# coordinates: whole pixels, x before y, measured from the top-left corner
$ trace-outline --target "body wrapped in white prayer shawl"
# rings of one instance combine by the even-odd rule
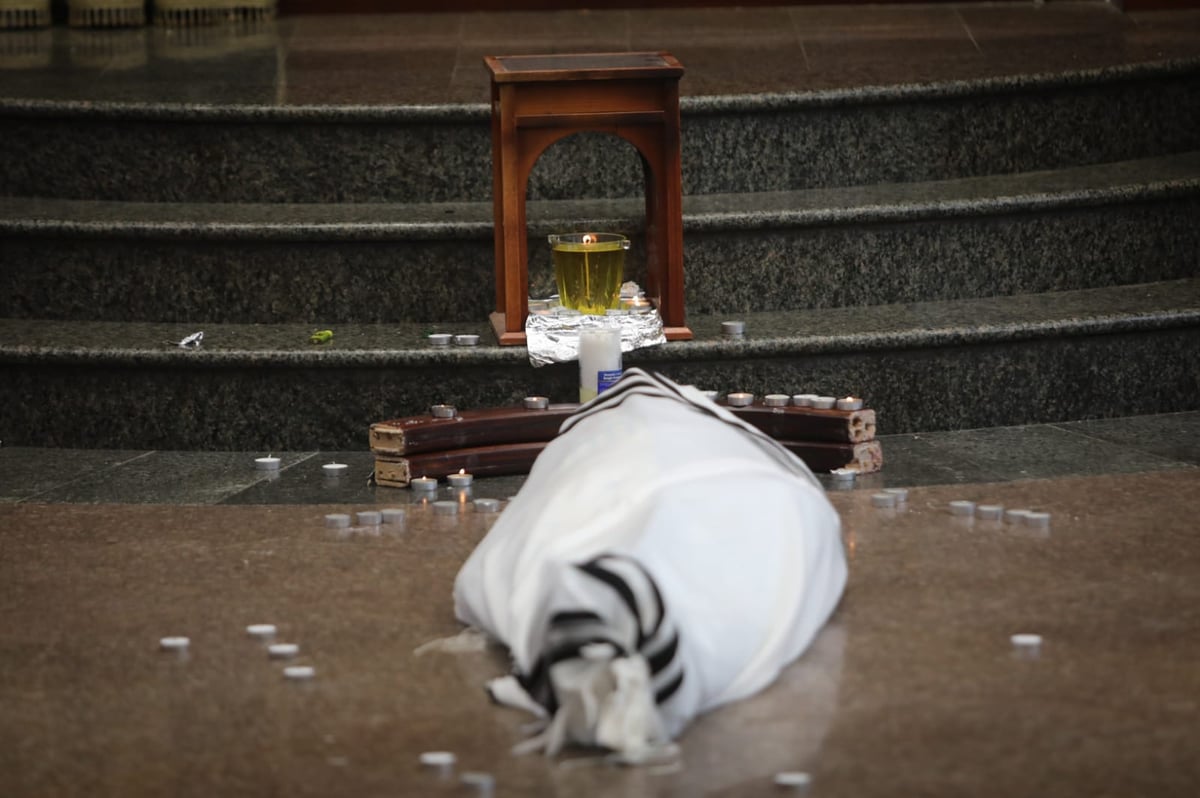
[[[460,621],[483,630],[510,648],[515,673],[489,685],[496,700],[523,707],[549,720],[546,732],[532,744],[553,754],[566,744],[598,745],[635,760],[671,742],[697,714],[760,691],[806,649],[839,602],[847,575],[839,518],[814,476],[799,459],[692,388],[632,368],[616,385],[572,415],[536,462],[524,486],[462,568],[455,583],[455,609]]]

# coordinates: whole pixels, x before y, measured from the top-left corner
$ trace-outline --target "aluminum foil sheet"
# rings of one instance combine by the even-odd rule
[[[666,343],[661,316],[655,308],[642,311],[611,311],[606,317],[585,315],[559,308],[536,310],[528,315],[525,328],[531,365],[538,367],[553,363],[570,362],[578,359],[580,329],[609,325],[621,327],[621,352],[627,352],[640,348]]]

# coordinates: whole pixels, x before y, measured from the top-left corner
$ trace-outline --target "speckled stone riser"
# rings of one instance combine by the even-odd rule
[[[892,223],[747,230],[734,219],[726,228],[684,232],[686,311],[709,314],[871,305],[1033,293],[1148,282],[1195,276],[1200,245],[1200,197],[1186,194],[1178,199],[1051,211]],[[5,242],[5,256],[0,262],[0,317],[68,320],[261,323],[298,322],[325,325],[355,322],[469,322],[484,319],[494,306],[493,242],[477,233],[457,240],[316,242],[167,240],[140,237],[103,239],[14,238]],[[554,292],[548,247],[541,238],[530,240],[531,295],[544,296]],[[625,276],[643,283],[644,268],[635,245]]]
[[[0,429],[8,445],[125,449],[304,450],[365,450],[370,422],[426,411],[430,403],[447,402],[463,408],[513,405],[532,392],[563,402],[577,399],[578,372],[574,363],[535,369],[523,364],[381,369],[217,368],[121,368],[35,365],[6,367],[0,386]],[[854,393],[863,396],[878,413],[880,434],[983,427],[1195,410],[1200,408],[1200,329],[1192,327],[1147,332],[1079,337],[1056,337],[974,346],[752,359],[739,356],[736,347],[707,357],[676,361],[659,356],[643,364],[679,381],[718,391]],[[626,357],[627,367],[643,362],[635,353]]]
[[[725,107],[709,102],[684,104],[682,161],[686,194],[789,190],[815,187],[915,181],[1036,170],[1127,159],[1200,149],[1200,72],[1016,89],[885,95],[818,103],[803,97]],[[333,108],[319,116],[273,117],[177,113],[147,118],[76,110],[56,116],[28,110],[0,114],[0,195],[167,202],[412,202],[485,201],[491,198],[491,151],[486,107],[462,106],[426,118],[403,109],[364,116]],[[551,147],[537,163],[527,191],[531,199],[639,196],[642,184],[640,161],[630,144],[593,133],[572,137]]]

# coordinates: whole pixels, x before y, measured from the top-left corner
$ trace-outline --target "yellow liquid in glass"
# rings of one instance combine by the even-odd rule
[[[561,304],[565,307],[590,315],[604,315],[606,310],[618,308],[622,281],[625,251],[620,241],[603,241],[591,244],[571,243],[559,243],[554,245],[552,251],[556,281]]]

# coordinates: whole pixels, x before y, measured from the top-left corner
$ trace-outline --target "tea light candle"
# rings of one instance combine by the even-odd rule
[[[648,313],[652,308],[651,302],[643,297],[629,297],[631,298],[622,299],[621,304],[631,312],[636,313]]]
[[[1040,647],[1042,643],[1042,636],[1030,633],[1019,633],[1011,636],[1010,640],[1013,645],[1019,648],[1026,649],[1034,649]]]
[[[723,335],[728,336],[740,336],[745,334],[745,321],[735,320],[733,321],[725,321],[721,323],[721,330]]]
[[[1026,509],[1010,509],[1004,511],[1003,517],[1005,522],[1011,524],[1021,524],[1030,511]]]
[[[465,472],[465,469],[461,469],[457,474],[451,474],[447,476],[447,480],[452,487],[459,488],[465,488],[470,486],[473,482],[473,475]]]
[[[854,469],[846,468],[837,468],[830,471],[830,476],[837,481],[850,481],[856,478],[857,473]]]
[[[182,651],[187,649],[190,645],[190,638],[183,636],[173,636],[169,637],[164,637],[160,639],[160,648],[165,651]]]
[[[701,392],[707,400],[714,402],[718,401],[720,397],[719,392],[715,391],[706,390]]]
[[[442,500],[444,501],[437,501],[433,503],[433,510],[436,515],[457,515],[459,510],[459,503],[455,501]]]
[[[785,407],[790,403],[790,398],[788,395],[776,394],[769,394],[764,397],[764,405],[768,407]]]
[[[435,333],[427,336],[427,339],[432,346],[439,347],[445,347],[449,346],[453,337],[451,334],[445,333]]]
[[[999,505],[978,505],[976,509],[976,516],[982,520],[998,520],[1002,518],[1003,511],[1003,507]]]
[[[836,409],[846,411],[854,411],[861,410],[863,406],[863,400],[857,397],[847,396],[836,400]]]
[[[970,501],[962,500],[958,500],[949,502],[949,508],[952,515],[961,516],[972,516],[975,511],[975,503]]]
[[[456,416],[456,409],[454,406],[445,404],[436,404],[431,407],[431,413],[434,418],[452,418]]]
[[[474,501],[474,507],[477,512],[490,513],[499,512],[500,504],[499,500],[491,498],[481,498]]]
[[[356,513],[357,522],[359,526],[375,526],[380,524],[382,519],[381,513],[377,511],[364,511]]]
[[[283,669],[284,678],[291,680],[305,680],[312,679],[315,675],[315,669],[311,666],[290,666]]]
[[[384,524],[395,525],[399,525],[404,524],[406,517],[406,510],[397,508],[388,508],[381,511],[381,519]]]
[[[1044,528],[1050,526],[1051,514],[1046,512],[1028,512],[1024,518],[1024,525],[1032,527]]]
[[[727,395],[726,400],[729,406],[736,407],[744,407],[752,405],[754,394],[745,392],[735,392]]]
[[[892,494],[896,497],[897,504],[903,504],[907,502],[908,494],[908,489],[904,488],[885,488],[883,492],[885,493]]]
[[[268,646],[268,653],[270,658],[277,659],[289,659],[295,657],[299,652],[299,645],[290,643],[278,643]]]
[[[800,394],[792,396],[792,405],[799,407],[812,407],[819,397],[814,394]]]
[[[325,517],[325,526],[328,528],[348,528],[351,520],[349,514],[327,514]]]
[[[459,346],[476,346],[479,342],[480,336],[475,334],[461,334],[454,336],[454,343]]]
[[[544,410],[549,408],[549,401],[548,397],[540,396],[528,396],[524,398],[523,402],[525,409],[534,410]]]
[[[897,499],[895,494],[884,492],[872,494],[871,499],[872,505],[878,508],[888,508],[893,507],[897,504]]]
[[[819,396],[813,400],[812,406],[817,409],[833,409],[835,406],[837,401],[835,397]]]
[[[322,466],[322,469],[325,476],[330,477],[337,477],[342,475],[348,468],[347,464],[335,463],[330,463]]]
[[[429,491],[436,490],[438,483],[437,479],[424,476],[412,479],[409,484],[412,489],[420,491]]]
[[[257,470],[263,470],[274,471],[279,469],[280,465],[280,458],[271,455],[266,457],[260,457],[255,459],[255,466]]]
[[[246,626],[246,631],[249,636],[257,638],[269,638],[275,635],[277,630],[275,624],[254,624]]]

